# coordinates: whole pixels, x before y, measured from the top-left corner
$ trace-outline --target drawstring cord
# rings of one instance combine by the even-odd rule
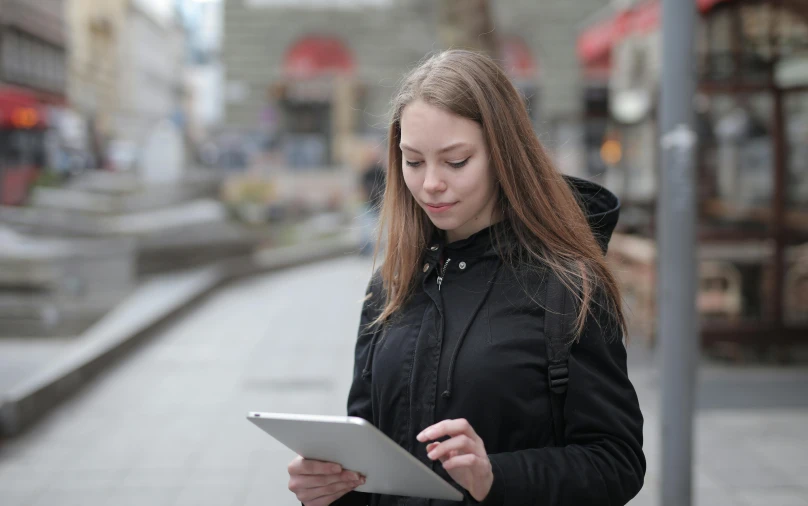
[[[372,374],[371,370],[372,366],[374,351],[381,329],[376,329],[371,340],[368,356],[366,360],[365,366],[362,372],[362,379],[366,380],[370,378]]]
[[[492,278],[489,283],[485,293],[471,314],[470,318],[462,332],[453,352],[450,362],[447,383],[447,389],[442,393],[442,397],[448,400],[451,396],[453,372],[456,359],[467,333],[477,314],[487,299],[489,295],[502,266],[501,263],[497,268]]]

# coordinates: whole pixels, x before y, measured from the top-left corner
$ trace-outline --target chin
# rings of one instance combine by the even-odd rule
[[[457,228],[457,225],[453,219],[449,218],[434,217],[430,217],[430,220],[434,226],[444,231],[449,231]]]

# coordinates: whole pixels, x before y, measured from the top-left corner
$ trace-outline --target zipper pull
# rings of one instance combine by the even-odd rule
[[[437,284],[439,291],[440,291],[443,278],[445,276],[447,268],[451,260],[449,257],[444,264],[442,270],[438,269]]]

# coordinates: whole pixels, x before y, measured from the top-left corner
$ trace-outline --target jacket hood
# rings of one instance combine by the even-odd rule
[[[620,204],[618,197],[601,185],[579,178],[568,176],[563,176],[574,191],[585,214],[590,227],[603,252],[606,253],[609,241],[616,226],[619,218]]]

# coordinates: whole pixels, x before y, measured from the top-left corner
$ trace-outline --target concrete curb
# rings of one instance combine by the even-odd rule
[[[4,395],[0,408],[0,436],[14,436],[31,426],[57,405],[78,391],[100,373],[164,328],[205,298],[231,282],[248,276],[276,271],[326,260],[358,252],[358,246],[356,242],[344,237],[318,241],[304,245],[280,248],[273,250],[260,252],[251,256],[227,260],[198,272],[193,279],[188,280],[180,296],[159,310],[148,313],[124,329],[105,329],[101,324],[91,327],[85,335],[87,339],[50,367],[29,379],[20,383]]]

